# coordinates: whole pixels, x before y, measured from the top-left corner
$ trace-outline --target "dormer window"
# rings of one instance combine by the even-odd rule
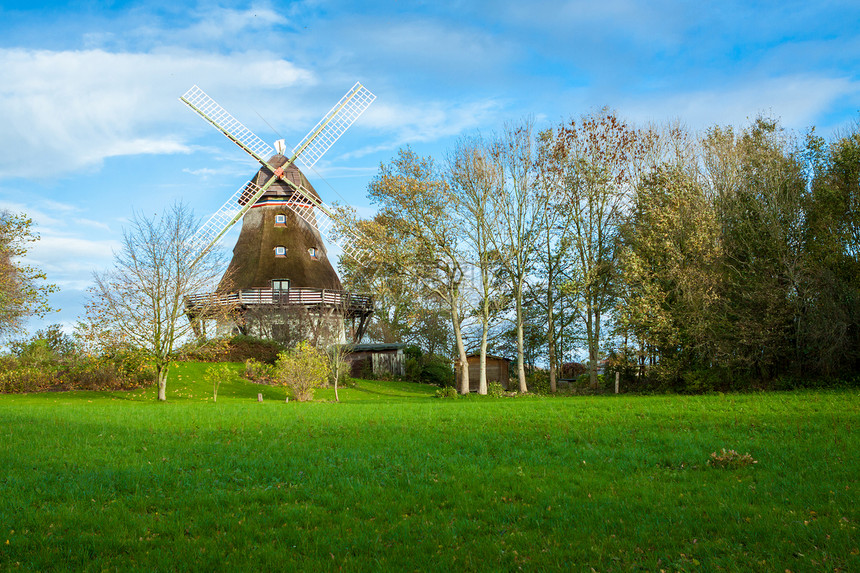
[[[279,213],[275,215],[275,226],[285,226],[286,224],[286,215],[283,213]]]
[[[318,259],[318,250],[314,247],[308,248],[308,252],[311,258],[315,260]]]
[[[275,256],[278,257],[285,257],[286,255],[286,248],[283,246],[276,246],[275,249]]]

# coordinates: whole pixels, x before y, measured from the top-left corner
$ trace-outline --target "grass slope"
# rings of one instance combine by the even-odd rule
[[[172,371],[167,404],[156,403],[154,391],[0,396],[0,570],[164,570],[493,570],[528,569],[688,571],[779,571],[860,570],[858,519],[860,394],[855,391],[700,396],[608,397],[437,400],[431,387],[402,383],[362,381],[340,392],[342,402],[284,403],[284,389],[254,386],[236,379],[224,382],[214,404],[200,364],[181,364]],[[731,471],[708,466],[709,455],[722,447],[750,453],[760,463]],[[333,399],[332,390],[318,391],[317,400]]]

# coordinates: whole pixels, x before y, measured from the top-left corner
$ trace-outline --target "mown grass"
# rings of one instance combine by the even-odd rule
[[[508,570],[781,571],[860,570],[858,522],[860,392],[850,391],[697,396],[537,398],[440,400],[432,397],[435,388],[405,383],[361,381],[340,391],[341,404],[331,402],[333,390],[319,391],[315,403],[283,403],[286,391],[232,380],[221,383],[217,404],[198,364],[181,364],[172,372],[167,404],[156,403],[153,390],[118,393],[83,392],[0,397],[0,569],[21,570]],[[709,455],[723,448],[751,454],[759,463],[732,470],[709,466]]]

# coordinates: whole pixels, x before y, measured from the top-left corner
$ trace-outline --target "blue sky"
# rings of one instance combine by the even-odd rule
[[[308,175],[326,201],[352,204],[364,215],[374,212],[365,191],[377,168],[405,145],[441,160],[459,136],[497,131],[504,123],[532,116],[540,128],[608,105],[635,123],[679,120],[696,131],[715,124],[741,126],[761,112],[779,118],[786,127],[802,132],[813,125],[827,137],[860,118],[860,4],[856,2],[682,2],[605,0],[600,2],[360,2],[122,2],[3,2],[0,8],[0,207],[30,214],[42,238],[28,258],[62,288],[51,302],[62,310],[31,326],[60,322],[71,326],[80,314],[92,272],[108,266],[124,225],[135,209],[152,215],[180,198],[192,206],[199,217],[210,213],[256,172],[255,163],[176,99],[195,83],[267,142],[281,137],[294,145],[356,80],[377,94],[377,100]]]

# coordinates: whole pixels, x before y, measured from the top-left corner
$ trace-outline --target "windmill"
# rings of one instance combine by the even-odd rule
[[[297,165],[311,168],[374,100],[375,96],[357,82],[287,156],[284,140],[276,141],[274,149],[237,120],[196,85],[187,91],[180,100],[261,164],[257,175],[241,187],[201,227],[194,236],[192,248],[197,254],[195,262],[218,243],[235,223],[242,219],[242,228],[229,266],[216,292],[189,296],[186,303],[189,319],[199,327],[210,307],[228,306],[233,310],[230,321],[219,320],[217,328],[220,333],[234,330],[259,336],[285,337],[288,330],[295,329],[296,312],[316,318],[316,325],[340,323],[342,332],[343,318],[352,319],[355,342],[360,340],[374,305],[370,297],[345,292],[330,261],[322,236],[339,246],[345,255],[360,260],[361,254],[353,232],[344,237],[335,231],[337,215],[319,196]],[[290,315],[284,313],[285,308],[295,312]]]

